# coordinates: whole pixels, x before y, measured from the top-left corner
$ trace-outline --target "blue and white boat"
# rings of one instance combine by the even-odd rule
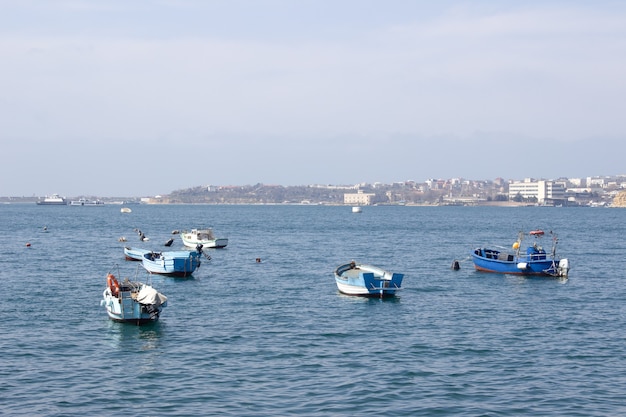
[[[124,246],[124,251],[125,259],[131,261],[142,261],[144,254],[152,252],[149,250],[140,248]]]
[[[100,306],[104,306],[110,319],[119,322],[133,323],[138,325],[155,322],[159,319],[162,309],[167,306],[167,297],[159,292],[148,284],[132,281],[127,278],[120,283],[113,274],[109,273],[107,276],[107,286],[104,291]]]
[[[568,258],[557,258],[556,251],[558,239],[554,233],[550,232],[552,236],[552,247],[549,254],[538,244],[545,233],[541,230],[535,230],[527,233],[533,240],[533,244],[528,246],[522,251],[523,240],[526,234],[520,231],[517,241],[512,246],[512,251],[505,248],[498,249],[483,247],[474,249],[471,254],[472,259],[476,270],[480,271],[506,274],[567,277],[570,268]]]
[[[186,277],[191,275],[201,264],[201,256],[203,252],[200,250],[195,251],[180,251],[154,252],[150,251],[144,254],[142,258],[142,266],[150,273],[181,277]]]
[[[364,264],[358,264],[352,260],[352,262],[338,266],[334,273],[337,287],[341,293],[349,295],[364,296],[385,297],[394,296],[399,289],[400,291],[404,274],[398,273],[392,273],[378,267]]]

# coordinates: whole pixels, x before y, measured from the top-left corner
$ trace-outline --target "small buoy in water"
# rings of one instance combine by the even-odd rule
[[[26,247],[31,247],[31,245],[28,241],[26,244]]]
[[[261,258],[256,258],[256,263],[261,263]]]
[[[125,242],[128,240],[123,236],[117,239],[119,240],[117,241],[121,242]]]
[[[460,264],[458,260],[454,260],[452,264],[451,269],[455,270],[459,270],[460,268]]]

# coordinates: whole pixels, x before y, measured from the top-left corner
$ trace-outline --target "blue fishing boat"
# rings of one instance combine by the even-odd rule
[[[388,272],[381,268],[374,266],[362,264],[358,264],[352,260],[352,262],[338,266],[334,273],[337,287],[341,293],[349,295],[364,296],[385,297],[394,296],[398,290],[400,290],[404,274]]]
[[[110,319],[119,322],[133,323],[139,325],[158,321],[163,308],[167,306],[167,297],[160,293],[150,285],[143,283],[131,281],[127,278],[120,283],[113,274],[109,273],[107,276],[107,286],[104,291],[100,306],[104,306]]]
[[[556,251],[558,239],[554,233],[550,232],[552,239],[552,247],[549,254],[538,244],[545,233],[540,229],[527,233],[533,239],[533,243],[522,250],[523,241],[526,236],[525,232],[519,232],[517,241],[512,246],[512,250],[482,247],[474,249],[471,254],[472,259],[476,270],[480,271],[506,274],[567,277],[570,268],[568,258],[557,258]]]
[[[182,251],[154,252],[150,251],[144,254],[142,258],[142,266],[150,273],[181,277],[186,277],[192,274],[201,264],[201,256],[203,252],[200,249],[195,251]]]

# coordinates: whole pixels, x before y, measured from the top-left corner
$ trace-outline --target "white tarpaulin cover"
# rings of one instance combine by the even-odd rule
[[[162,294],[157,292],[152,286],[144,285],[141,289],[137,295],[137,301],[142,304],[152,305],[159,306],[164,303],[168,298]]]

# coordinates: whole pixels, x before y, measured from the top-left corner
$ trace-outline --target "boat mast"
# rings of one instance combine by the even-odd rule
[[[516,242],[516,245],[514,245],[515,249],[515,256],[518,257],[520,252],[522,241],[523,241],[524,233],[525,232],[521,231],[518,234],[518,238]]]

